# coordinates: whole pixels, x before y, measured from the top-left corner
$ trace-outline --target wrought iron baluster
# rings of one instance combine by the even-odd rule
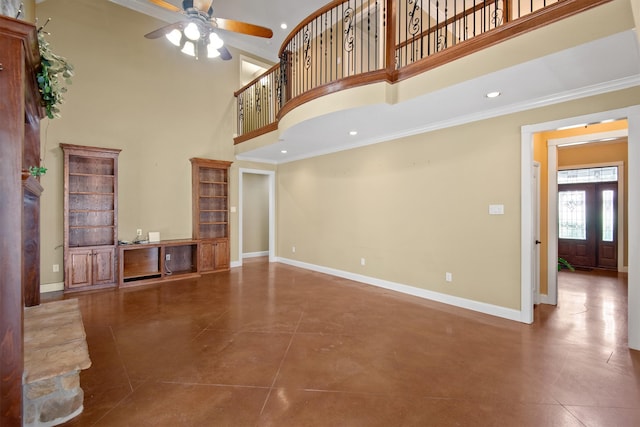
[[[344,35],[344,42],[343,49],[348,61],[347,65],[349,71],[351,68],[352,54],[354,47],[354,30],[353,26],[354,20],[354,10],[349,3],[349,7],[343,12],[343,17],[344,27],[343,31]]]
[[[239,94],[237,102],[238,102],[238,135],[240,135],[244,134],[244,92],[245,94],[244,90],[243,92]]]

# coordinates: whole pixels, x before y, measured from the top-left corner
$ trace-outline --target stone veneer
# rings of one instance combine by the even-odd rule
[[[48,303],[24,309],[24,364],[23,387],[23,426],[30,426],[46,427],[61,424],[81,413],[83,409],[83,392],[80,386],[79,370],[90,368],[91,363],[88,352],[85,333],[77,300],[73,299]]]

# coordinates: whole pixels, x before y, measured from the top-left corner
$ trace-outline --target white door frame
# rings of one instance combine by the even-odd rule
[[[627,233],[628,249],[628,343],[630,348],[640,350],[640,183],[640,105],[619,109],[521,127],[521,321],[525,323],[533,323],[532,279],[532,232],[533,228],[532,199],[533,135],[536,133],[584,123],[598,123],[605,120],[627,118],[628,122],[628,219],[628,228]],[[556,209],[555,202],[549,197],[549,209]],[[557,263],[557,246],[556,253],[552,254],[553,250],[548,250],[548,256],[556,255],[552,261]],[[555,169],[557,163],[553,163]],[[549,226],[550,230],[555,227]]]
[[[239,230],[238,237],[239,257],[238,265],[241,266],[243,262],[243,178],[244,174],[255,174],[268,176],[268,189],[269,206],[268,213],[269,217],[268,221],[269,225],[269,262],[275,262],[275,171],[262,170],[258,169],[239,168],[239,210],[238,214]]]

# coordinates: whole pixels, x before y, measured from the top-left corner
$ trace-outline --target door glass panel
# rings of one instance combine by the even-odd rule
[[[602,193],[602,240],[606,242],[613,242],[614,240],[613,236],[614,230],[614,190],[603,190]]]
[[[610,182],[616,182],[618,179],[618,166],[613,166],[611,167],[585,168],[586,169],[559,170],[557,176],[558,184],[581,183]]]
[[[586,191],[564,191],[558,193],[559,199],[558,203],[559,209],[559,238],[564,239],[575,239],[586,240],[586,206],[585,202],[586,196]]]

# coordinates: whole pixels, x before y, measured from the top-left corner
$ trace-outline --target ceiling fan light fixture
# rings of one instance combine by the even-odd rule
[[[215,48],[211,46],[213,45],[208,45],[207,48],[207,58],[215,58],[220,56],[220,52]]]
[[[182,34],[178,29],[174,29],[169,33],[164,36],[175,46],[180,46],[180,43],[182,38]]]
[[[198,40],[200,37],[200,32],[196,23],[192,22],[191,22],[185,27],[184,31],[184,35],[189,39],[193,41]]]
[[[217,33],[213,32],[211,32],[209,36],[209,47],[211,47],[216,50],[221,48],[224,44],[223,40],[219,37]]]
[[[181,52],[186,54],[190,56],[196,56],[195,48],[195,44],[194,43],[190,41],[186,41],[182,49],[181,48]]]

